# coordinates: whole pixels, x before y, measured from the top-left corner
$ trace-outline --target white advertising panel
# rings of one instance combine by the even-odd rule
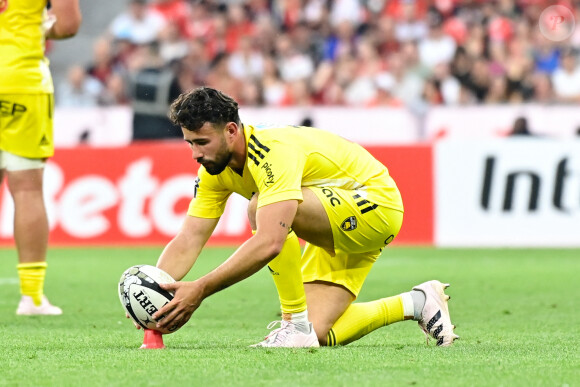
[[[542,105],[526,104],[522,105],[456,106],[440,106],[431,108],[425,118],[425,137],[429,140],[444,138],[469,139],[491,138],[504,137],[511,131],[516,120],[521,117],[526,119],[531,133],[540,136],[558,139],[572,139],[578,136],[577,132],[580,128],[580,114],[576,105]]]
[[[387,108],[373,108],[369,109],[324,107],[318,108],[261,108],[241,107],[240,114],[242,122],[255,124],[264,123],[287,125],[307,125],[330,131],[350,140],[365,145],[414,144],[420,140],[419,121],[407,109]],[[60,148],[72,148],[82,143],[95,147],[112,147],[125,146],[131,144],[133,133],[133,110],[125,105],[116,107],[80,108],[56,108],[55,113],[55,145]]]
[[[133,112],[131,108],[127,106],[116,106],[112,107],[84,108],[56,108],[54,115],[54,138],[55,146],[59,148],[69,148],[84,144],[97,147],[112,147],[125,146],[131,143],[133,133],[132,129]]]
[[[462,140],[444,140],[437,143],[434,150],[435,188],[435,243],[440,246],[580,246],[580,140],[561,141],[545,139],[524,139],[509,138],[505,139],[472,141]]]
[[[291,107],[287,108],[259,108],[241,107],[240,112],[241,121],[255,124],[262,123],[292,125],[301,125],[306,120],[310,120],[309,126],[314,126],[337,134],[351,141],[364,145],[409,144],[416,144],[420,139],[420,125],[418,119],[406,109],[382,107],[370,108],[322,107],[310,108]]]

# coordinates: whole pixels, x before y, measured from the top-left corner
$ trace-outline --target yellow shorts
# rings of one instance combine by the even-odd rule
[[[336,256],[332,256],[324,249],[307,243],[302,258],[303,282],[322,281],[331,282],[344,286],[356,297],[359,293],[366,278],[372,266],[379,256],[383,248],[395,238],[401,228],[404,212],[379,206],[364,199],[364,192],[348,190],[331,187],[307,187],[315,193],[323,205],[329,218],[332,229]]]
[[[0,150],[30,159],[42,159],[50,157],[54,154],[53,133],[53,118],[54,106],[52,94],[0,94]]]

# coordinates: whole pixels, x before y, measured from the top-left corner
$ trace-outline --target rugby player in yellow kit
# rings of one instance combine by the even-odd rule
[[[78,0],[51,0],[51,10],[47,10],[47,0],[0,0],[0,180],[6,177],[15,208],[14,221],[14,236],[19,260],[18,269],[22,296],[16,312],[20,315],[58,315],[62,313],[61,309],[50,304],[43,291],[46,268],[46,255],[49,229],[42,191],[44,166],[47,158],[53,155],[53,86],[47,58],[43,55],[45,39],[63,39],[75,35],[80,25],[81,15]]]
[[[288,126],[261,127],[242,124],[238,115],[238,103],[217,90],[203,87],[181,95],[171,106],[170,118],[182,128],[184,138],[192,150],[192,156],[200,165],[195,193],[182,228],[161,254],[157,265],[179,281],[190,270],[218,222],[230,193],[235,192],[250,200],[248,212],[254,235],[239,247],[224,263],[208,274],[192,282],[178,282],[162,287],[175,292],[175,299],[155,313],[154,318],[163,317],[157,327],[163,332],[174,331],[186,323],[205,298],[253,274],[268,264],[281,302],[282,321],[271,323],[268,328],[281,324],[254,347],[310,347],[347,344],[380,327],[407,319],[416,320],[427,335],[435,338],[438,345],[448,346],[456,339],[447,306],[448,297],[443,290],[447,285],[435,280],[416,286],[410,292],[365,303],[354,303],[368,273],[384,247],[397,236],[403,220],[403,206],[399,190],[385,167],[360,146],[328,132],[313,128]],[[298,236],[307,242],[303,255],[300,249]]]

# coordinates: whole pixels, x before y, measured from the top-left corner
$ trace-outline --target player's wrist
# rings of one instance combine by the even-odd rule
[[[207,276],[204,276],[194,281],[194,282],[198,288],[198,293],[201,294],[201,301],[219,290],[218,286],[215,285],[217,284],[212,284],[212,282],[208,280]]]

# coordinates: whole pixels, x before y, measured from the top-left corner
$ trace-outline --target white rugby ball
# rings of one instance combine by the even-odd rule
[[[143,328],[157,330],[156,325],[157,321],[152,317],[156,312],[173,299],[173,294],[161,288],[159,284],[174,283],[175,281],[168,273],[154,266],[148,265],[137,265],[129,268],[122,275],[119,282],[119,298],[128,315],[139,325]]]

